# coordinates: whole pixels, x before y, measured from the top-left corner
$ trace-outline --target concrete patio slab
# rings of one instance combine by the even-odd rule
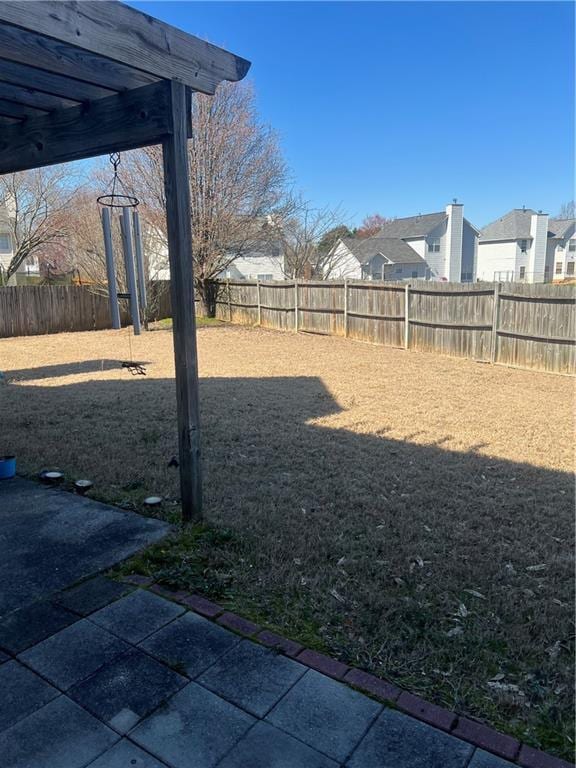
[[[342,763],[356,746],[382,709],[381,705],[341,684],[313,670],[309,670],[286,695],[266,718],[267,721],[319,751]]]
[[[130,734],[130,738],[174,768],[214,768],[219,761],[256,721],[251,716],[193,682],[191,682],[157,711],[144,721]]]
[[[386,709],[372,726],[345,766],[352,768],[463,768],[467,766],[474,749],[471,745],[397,711]]]
[[[145,651],[171,666],[182,669],[189,677],[193,678],[200,674],[241,641],[239,636],[193,613],[186,613],[152,635],[139,644]]]
[[[70,689],[69,694],[75,701],[108,725],[120,733],[125,734],[147,715],[187,683],[187,679],[137,649],[133,649],[104,666],[92,676]]]
[[[0,667],[0,731],[5,730],[43,706],[59,695],[59,691],[50,685],[28,669],[16,661],[10,661]]]
[[[65,696],[61,696],[0,734],[0,754],[2,758],[2,768],[83,768],[119,739],[118,735]]]
[[[25,607],[9,614],[0,620],[0,647],[14,656],[78,620],[77,615],[50,601],[43,601]]]
[[[474,754],[471,761],[468,766],[468,768],[514,768],[514,764],[496,756],[479,749]]]
[[[130,646],[119,638],[84,618],[19,655],[19,659],[63,691],[88,677],[115,658],[129,650]]]
[[[247,734],[228,754],[223,761],[219,763],[218,768],[338,768],[338,764],[332,760],[270,725],[260,721]]]
[[[306,672],[306,668],[269,648],[259,646],[249,641],[243,641],[218,660],[208,671],[197,678],[197,682],[261,719]]]
[[[63,592],[56,597],[56,602],[68,610],[85,617],[103,607],[133,591],[132,587],[128,584],[112,580],[103,576],[97,576]]]
[[[0,595],[0,617],[64,589],[125,559],[139,550],[166,535],[170,527],[166,523],[112,507],[90,499],[41,485],[21,478],[0,481],[0,582],[3,586]]]
[[[138,643],[186,611],[183,607],[151,593],[141,590],[137,590],[131,594],[101,609],[90,616],[90,620],[120,637],[132,643]]]
[[[88,768],[169,768],[166,764],[160,761],[126,739],[123,739],[89,765]]]

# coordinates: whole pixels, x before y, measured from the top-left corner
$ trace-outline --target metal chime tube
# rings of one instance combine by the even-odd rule
[[[110,211],[105,206],[102,210],[102,225],[103,229],[106,264],[108,287],[110,310],[113,329],[120,329],[121,325],[120,314],[118,302],[116,279],[113,251],[111,230]]]
[[[140,335],[141,331],[141,326],[138,296],[132,241],[130,221],[130,209],[127,207],[123,207],[120,221],[122,236],[126,276],[128,292],[130,295],[130,308],[134,333],[136,335]]]
[[[133,224],[134,242],[136,261],[136,267],[138,275],[138,280],[140,303],[141,309],[146,310],[147,306],[147,300],[146,283],[143,254],[141,232],[139,215],[137,210],[133,210],[132,216]]]

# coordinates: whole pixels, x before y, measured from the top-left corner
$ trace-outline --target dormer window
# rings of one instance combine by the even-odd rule
[[[11,237],[9,233],[0,233],[0,253],[11,253]]]
[[[569,252],[573,252],[576,251],[576,240],[570,240],[569,242],[569,246],[568,248]]]
[[[527,251],[528,243],[527,239],[523,239],[519,241],[519,246],[521,250],[521,252],[525,253]]]
[[[428,251],[436,253],[440,252],[440,238],[433,238],[428,241]]]

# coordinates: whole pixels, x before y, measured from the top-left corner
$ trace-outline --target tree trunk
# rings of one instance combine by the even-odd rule
[[[216,305],[220,286],[216,281],[206,278],[199,278],[197,281],[197,290],[200,301],[200,314],[204,317],[214,318],[216,315]]]

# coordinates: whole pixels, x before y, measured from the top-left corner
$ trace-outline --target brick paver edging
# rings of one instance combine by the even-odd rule
[[[121,578],[125,582],[149,589],[165,598],[181,603],[191,610],[229,629],[279,651],[305,665],[383,701],[391,703],[398,709],[424,722],[496,755],[525,768],[574,768],[573,764],[523,744],[513,737],[499,732],[486,725],[433,704],[381,678],[346,664],[261,627],[250,621],[199,595],[180,591],[173,591],[155,583],[152,578],[134,575]]]

